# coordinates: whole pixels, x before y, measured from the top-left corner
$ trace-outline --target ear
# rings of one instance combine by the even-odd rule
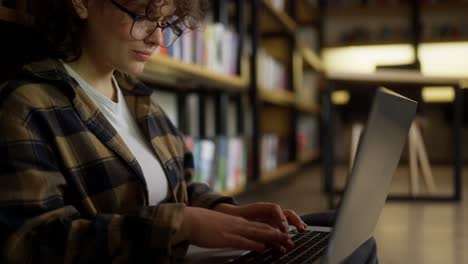
[[[88,17],[88,0],[72,0],[72,4],[74,8],[77,15],[82,19],[87,19]]]

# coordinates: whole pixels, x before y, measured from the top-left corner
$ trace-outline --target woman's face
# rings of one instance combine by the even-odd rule
[[[162,44],[162,33],[159,28],[142,40],[135,40],[131,35],[131,31],[133,20],[131,16],[120,9],[110,0],[88,0],[87,13],[87,21],[84,39],[83,51],[97,61],[101,67],[106,67],[131,74],[137,74],[143,71],[143,69],[150,56],[155,53]],[[175,12],[173,0],[116,0],[116,3],[135,14],[142,15],[147,14],[148,3],[156,6],[164,2],[164,7],[155,9],[158,16],[158,20],[164,20],[170,18]]]

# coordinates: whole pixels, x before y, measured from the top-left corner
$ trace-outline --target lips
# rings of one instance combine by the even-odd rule
[[[139,61],[148,61],[151,56],[153,53],[154,52],[147,51],[133,50],[135,59]]]

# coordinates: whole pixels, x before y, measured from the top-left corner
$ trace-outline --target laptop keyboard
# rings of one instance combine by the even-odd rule
[[[277,264],[296,263],[308,263],[314,261],[324,254],[327,246],[330,233],[329,232],[307,231],[303,233],[299,233],[294,231],[292,239],[295,245],[293,249],[288,252],[283,254],[272,249],[269,249],[261,253],[254,252],[250,252],[235,259],[231,263],[273,263]]]

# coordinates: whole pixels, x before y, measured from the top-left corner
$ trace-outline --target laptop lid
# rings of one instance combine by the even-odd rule
[[[350,255],[362,244],[372,236],[387,197],[393,175],[398,165],[417,106],[416,102],[384,88],[380,88],[376,93],[366,127],[360,141],[348,184],[340,207],[325,258],[327,263],[338,263]]]

